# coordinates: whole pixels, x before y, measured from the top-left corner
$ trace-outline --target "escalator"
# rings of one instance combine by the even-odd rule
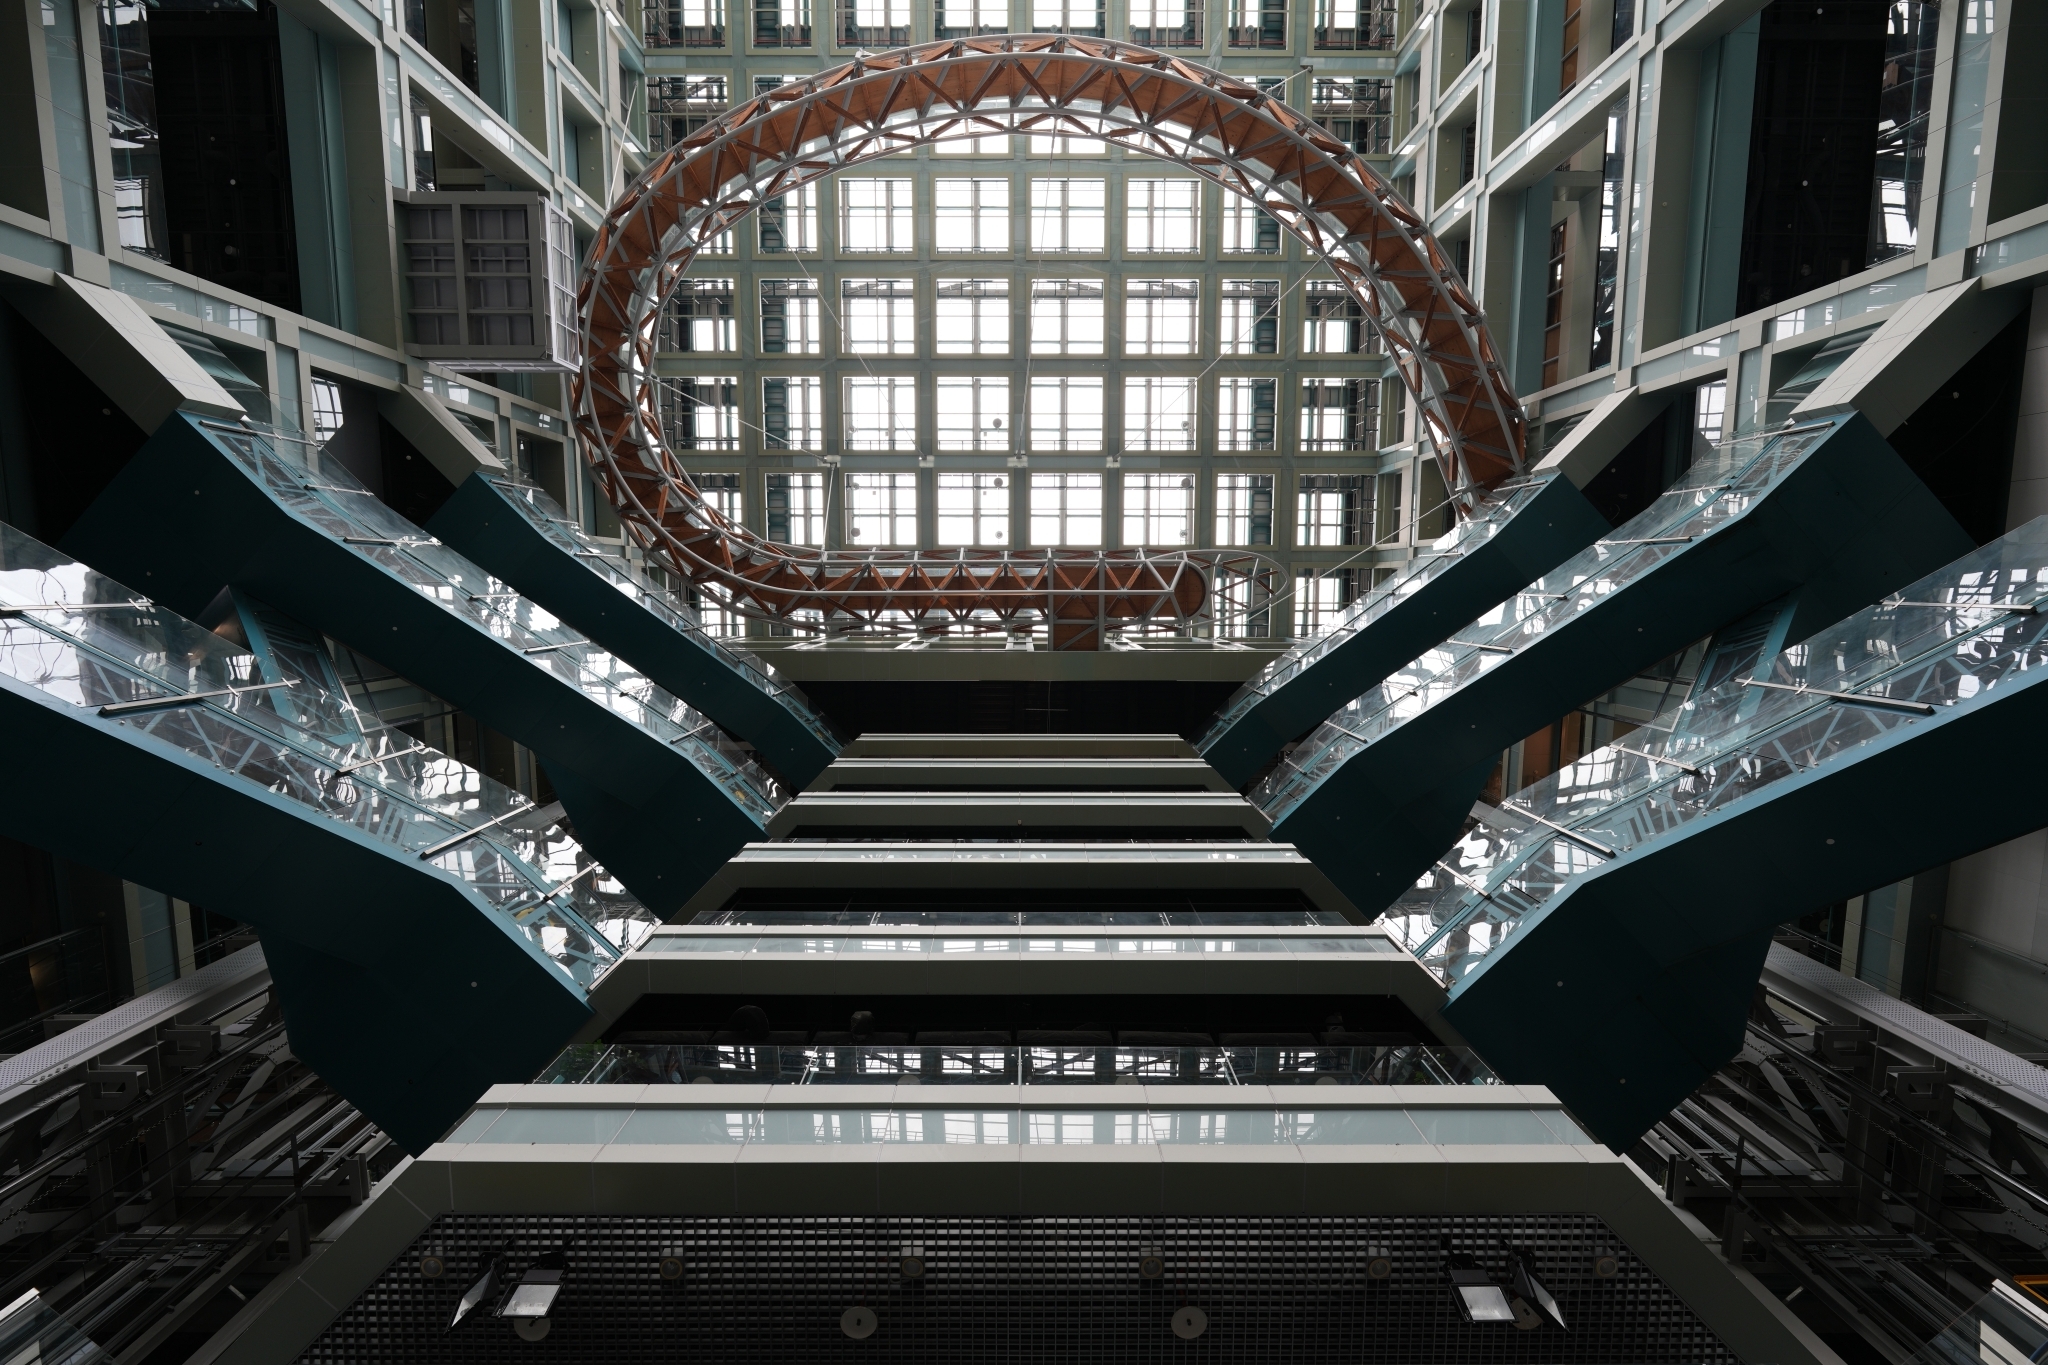
[[[581,840],[656,914],[673,909],[747,841],[757,839],[782,798],[781,789],[707,719],[615,655],[390,510],[348,472],[309,443],[269,431],[180,413],[167,421],[67,534],[66,549],[193,619],[217,616],[224,588],[246,594],[392,668],[532,750],[543,764]]]
[[[837,756],[841,745],[828,724],[793,685],[758,660],[732,648],[707,631],[692,609],[635,579],[609,549],[587,536],[543,490],[502,476],[479,471],[468,478],[428,524],[434,534],[736,736],[746,739],[791,787],[801,790]]]
[[[1387,916],[1388,927],[1452,987],[1445,1015],[1507,1079],[1549,1085],[1604,1142],[1624,1148],[1739,1049],[1760,970],[1780,922],[2048,825],[2048,790],[2038,779],[2048,725],[2048,518],[2039,519],[1796,644],[1701,684],[1669,732],[1641,729],[1514,796],[1490,813]]]
[[[1300,846],[1367,914],[1382,910],[1425,875],[1457,838],[1500,753],[1515,741],[1653,664],[1772,600],[1794,594],[1795,637],[1963,553],[1969,538],[1861,415],[1841,411],[1770,432],[1735,438],[1714,449],[1637,517],[1508,598],[1331,716],[1250,794],[1274,823],[1273,838]]]
[[[258,652],[244,650],[70,557],[0,524],[0,699],[14,778],[0,790],[0,818],[19,839],[231,916],[257,928],[278,986],[294,1052],[387,1132],[415,1152],[434,1140],[491,1084],[528,1078],[590,1016],[585,991],[651,924],[651,915],[543,809],[485,776],[357,712],[273,610],[239,603],[243,627],[265,637]]]

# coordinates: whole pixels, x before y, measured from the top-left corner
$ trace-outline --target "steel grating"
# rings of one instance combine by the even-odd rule
[[[871,1360],[956,1364],[1106,1361],[1319,1361],[1545,1365],[1567,1362],[1735,1362],[1735,1355],[1594,1216],[1314,1218],[555,1217],[448,1214],[439,1218],[299,1359],[309,1362],[716,1362],[726,1365]],[[1572,1330],[1463,1323],[1447,1285],[1444,1238],[1508,1283],[1510,1255],[1526,1251]],[[456,1304],[494,1251],[505,1253],[501,1291],[539,1254],[564,1249],[569,1266],[548,1337],[537,1344],[519,1340],[508,1322],[490,1316],[498,1295],[455,1330],[445,1330]],[[865,1341],[843,1334],[840,1315],[854,1305],[872,1309],[880,1324]],[[1207,1331],[1185,1342],[1170,1329],[1175,1312],[1191,1304],[1207,1313]],[[929,1266],[922,1281],[904,1281],[897,1265],[914,1248]],[[1140,1257],[1155,1248],[1165,1261],[1162,1279],[1141,1279]],[[423,1256],[443,1257],[447,1273],[429,1280],[418,1269]],[[1367,1264],[1383,1255],[1393,1273],[1375,1281]],[[681,1278],[662,1279],[663,1258],[680,1258]],[[1595,1262],[1612,1255],[1617,1273],[1599,1278]]]

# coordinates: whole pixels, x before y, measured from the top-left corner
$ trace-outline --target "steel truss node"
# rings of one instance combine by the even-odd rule
[[[1509,479],[1524,468],[1524,420],[1477,306],[1423,220],[1364,159],[1279,100],[1223,73],[1132,44],[1063,35],[1004,35],[924,44],[857,60],[744,102],[661,156],[606,215],[578,293],[584,364],[572,387],[580,446],[600,485],[637,541],[717,600],[743,613],[782,620],[815,611],[821,620],[1007,631],[1032,618],[1051,621],[1055,648],[1101,648],[1108,627],[1130,621],[1191,625],[1211,596],[1208,573],[1277,582],[1279,566],[1240,551],[829,551],[774,543],[730,522],[709,506],[660,433],[652,353],[661,304],[702,247],[763,204],[829,174],[942,139],[1000,134],[1061,134],[1104,139],[1182,167],[1252,201],[1324,261],[1361,302],[1414,395],[1450,488],[1465,494]]]

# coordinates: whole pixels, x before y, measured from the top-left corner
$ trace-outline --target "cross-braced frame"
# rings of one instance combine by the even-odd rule
[[[1450,488],[1466,495],[1522,472],[1525,424],[1478,307],[1423,221],[1361,157],[1298,112],[1241,80],[1140,46],[1064,35],[1005,35],[926,44],[860,59],[745,102],[664,153],[607,215],[578,293],[585,355],[573,398],[583,454],[632,535],[704,591],[743,613],[784,620],[806,610],[828,620],[1012,629],[1021,618],[1050,621],[1056,647],[1101,647],[1108,627],[1129,621],[1192,624],[1210,597],[1209,573],[1269,577],[1278,567],[1242,551],[918,551],[824,550],[778,544],[731,523],[705,502],[658,427],[653,357],[660,306],[701,248],[771,200],[834,172],[943,139],[1008,133],[1096,137],[1177,165],[1250,200],[1316,254],[1359,300],[1412,393]]]

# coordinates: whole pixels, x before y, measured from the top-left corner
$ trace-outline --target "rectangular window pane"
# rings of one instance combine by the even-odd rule
[[[1311,279],[1303,285],[1304,330],[1302,348],[1306,354],[1359,354],[1375,350],[1371,331],[1359,301],[1342,282],[1332,279]]]
[[[1098,547],[1101,543],[1102,477],[1099,473],[1033,472],[1030,478],[1030,520],[1032,545]]]
[[[1331,626],[1349,601],[1352,576],[1347,569],[1325,573],[1304,570],[1296,579],[1295,639],[1314,637]]]
[[[1222,280],[1219,320],[1219,348],[1223,354],[1276,354],[1281,287],[1278,280],[1227,280]]]
[[[1200,249],[1199,225],[1202,183],[1191,179],[1132,179],[1127,182],[1126,251],[1133,253],[1190,252]]]
[[[1215,543],[1220,546],[1271,546],[1272,539],[1273,476],[1265,474],[1225,473],[1216,476],[1216,518]]]
[[[734,282],[729,279],[685,279],[679,282],[663,306],[657,338],[657,350],[675,352],[730,352],[737,349],[734,309]]]
[[[1103,354],[1105,301],[1103,283],[1098,280],[1034,280],[1031,284],[1031,353],[1035,355],[1075,355],[1098,356]]]
[[[1030,181],[1031,248],[1032,253],[1101,253],[1106,245],[1106,181],[1101,179],[1034,179]]]
[[[816,283],[808,278],[792,280],[765,279],[760,281],[760,334],[762,352],[770,354],[819,354],[821,349],[820,306]]]
[[[1277,379],[1228,377],[1219,381],[1218,449],[1229,451],[1275,450]]]
[[[841,347],[848,355],[914,355],[916,351],[916,311],[913,279],[841,279]]]
[[[844,380],[843,445],[846,450],[909,451],[916,449],[915,378],[907,376],[849,376]]]
[[[1005,451],[1010,449],[1009,379],[1005,377],[940,375],[936,382],[936,443],[939,450]]]
[[[1287,0],[1228,0],[1228,46],[1234,49],[1283,49],[1287,47]]]
[[[1299,476],[1297,511],[1297,543],[1304,547],[1356,546],[1365,543],[1366,531],[1373,521],[1373,480],[1367,475],[1316,474]]]
[[[814,376],[763,378],[763,440],[767,448],[816,452],[823,449],[822,381]]]
[[[934,181],[935,207],[934,250],[946,252],[1008,253],[1010,249],[1009,195],[1010,181],[1004,178],[939,178]]]
[[[1392,114],[1392,81],[1384,78],[1316,78],[1311,83],[1311,116],[1334,137],[1364,155],[1384,155],[1391,150]]]
[[[969,155],[1006,156],[1011,153],[1011,138],[1002,134],[986,134],[986,135],[946,137],[935,142],[932,147],[934,154],[944,156],[965,156]]]
[[[1009,32],[1010,28],[1008,0],[937,0],[935,11],[936,38],[942,39]]]
[[[1031,447],[1033,451],[1098,451],[1102,449],[1104,385],[1100,376],[1060,377],[1033,375],[1030,382]]]
[[[1130,41],[1154,48],[1197,47],[1202,45],[1202,0],[1129,0]]]
[[[905,178],[841,178],[837,187],[840,209],[840,249],[847,252],[875,253],[906,252],[913,250],[912,180]]]
[[[1099,37],[1106,36],[1103,0],[1031,0],[1031,20],[1033,32],[1059,32]]]
[[[1226,193],[1223,197],[1221,220],[1221,251],[1230,254],[1277,254],[1280,246],[1279,223],[1240,195]]]
[[[1128,450],[1191,450],[1195,448],[1195,378],[1155,377],[1126,377],[1124,388],[1124,447]]]
[[[757,212],[759,250],[765,254],[812,253],[818,251],[818,186],[809,184],[765,201]]]
[[[1126,280],[1125,354],[1131,356],[1154,355],[1194,355],[1198,333],[1199,284],[1195,279],[1177,280]]]
[[[739,430],[738,380],[732,377],[661,377],[657,379],[659,418],[665,441],[672,450],[733,451],[740,449]]]
[[[1177,547],[1191,545],[1195,510],[1194,475],[1187,473],[1130,473],[1123,475],[1123,544],[1130,547]]]
[[[1005,356],[1010,353],[1011,318],[1008,279],[940,279],[936,285],[935,348],[938,355],[972,355]]]
[[[910,42],[910,0],[837,0],[837,41],[840,46],[888,48],[904,46]]]
[[[754,20],[753,43],[758,47],[775,47],[794,48],[811,46],[812,38],[809,20],[811,11],[809,0],[754,0],[753,12]]]
[[[779,543],[813,546],[824,545],[825,492],[824,473],[810,471],[770,472],[765,479],[765,527],[768,538]]]
[[[1010,492],[1012,476],[1005,472],[939,472],[935,479],[937,543],[944,546],[1006,546],[1009,542]]]
[[[847,517],[847,537],[850,547],[914,547],[917,542],[916,474],[908,472],[848,471],[844,477]]]
[[[1371,380],[1314,379],[1303,381],[1299,433],[1300,448],[1304,453],[1378,449],[1378,405],[1379,381]]]

